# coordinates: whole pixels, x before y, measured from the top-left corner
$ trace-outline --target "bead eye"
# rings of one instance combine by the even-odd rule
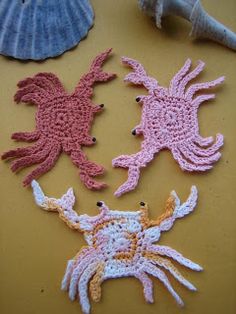
[[[136,102],[138,102],[142,99],[140,97],[136,97]]]
[[[102,207],[103,203],[104,202],[98,201],[96,205],[99,207]]]
[[[93,142],[96,142],[96,138],[94,136],[92,139]]]
[[[132,135],[134,135],[135,137],[136,133],[136,130],[134,130],[136,129],[132,130]]]
[[[142,200],[140,203],[141,206],[145,206],[145,204]]]

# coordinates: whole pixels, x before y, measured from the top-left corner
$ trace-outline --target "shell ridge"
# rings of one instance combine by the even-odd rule
[[[5,18],[6,24],[5,22],[5,26],[3,22],[2,21],[2,26],[0,38],[0,52],[1,52],[5,55],[7,55],[7,51],[5,54],[4,51],[4,41],[5,39],[8,40],[8,36],[5,36],[5,35],[9,29],[11,30],[8,25],[9,25],[10,21],[10,15],[11,17],[10,10],[10,9],[14,9],[14,7],[16,11],[17,7],[17,3],[16,5],[13,1],[10,7],[8,13],[7,10],[7,2],[6,0],[5,7],[5,11],[1,11],[6,13]],[[3,20],[0,15],[0,21]],[[4,2],[2,6],[4,7]]]
[[[93,24],[94,15],[92,7],[89,0],[73,1],[69,0],[47,1],[30,1],[23,3],[20,1],[13,1],[1,0],[0,9],[0,53],[4,55],[26,60],[28,59],[39,60],[57,56],[77,45],[87,34]]]

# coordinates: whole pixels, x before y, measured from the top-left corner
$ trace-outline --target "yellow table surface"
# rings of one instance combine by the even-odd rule
[[[19,80],[43,71],[50,71],[58,75],[68,91],[72,91],[82,74],[86,72],[93,57],[108,47],[113,47],[114,53],[103,68],[117,73],[118,78],[108,83],[96,85],[94,101],[98,103],[105,103],[105,111],[95,119],[91,134],[97,138],[97,144],[93,147],[84,149],[89,158],[104,165],[108,171],[103,178],[110,186],[105,191],[91,192],[82,185],[78,175],[78,169],[73,166],[69,157],[63,154],[53,169],[38,180],[49,196],[60,197],[71,185],[74,189],[76,197],[76,209],[80,213],[97,214],[96,202],[104,199],[111,208],[123,210],[138,210],[140,200],[148,201],[150,208],[150,217],[154,218],[162,213],[165,201],[173,188],[184,202],[189,192],[191,185],[195,184],[199,191],[199,201],[196,210],[189,216],[176,222],[171,231],[162,235],[160,244],[169,245],[204,267],[204,272],[198,273],[179,267],[183,274],[198,287],[198,292],[192,293],[171,278],[174,287],[184,300],[186,305],[183,310],[179,309],[171,296],[159,281],[154,279],[155,301],[153,305],[146,304],[143,297],[141,284],[134,278],[110,280],[102,284],[102,302],[92,305],[92,312],[97,314],[106,313],[173,314],[177,313],[194,314],[236,314],[236,244],[235,172],[236,140],[236,56],[234,52],[220,45],[207,41],[194,42],[188,36],[191,24],[178,18],[168,17],[163,22],[163,31],[158,30],[152,20],[140,12],[135,0],[126,1],[92,0],[96,16],[94,25],[87,38],[74,49],[57,58],[39,62],[22,62],[0,56],[0,103],[1,131],[0,152],[22,145],[9,139],[13,132],[34,130],[36,107],[24,104],[16,105],[13,100],[13,96],[17,89],[16,85]],[[206,62],[206,68],[196,81],[205,81],[214,79],[221,75],[226,75],[226,81],[216,92],[217,96],[216,100],[203,104],[199,111],[199,119],[201,135],[206,136],[214,135],[219,132],[225,135],[225,144],[222,150],[223,156],[210,172],[201,174],[184,173],[173,159],[169,151],[160,152],[151,164],[143,170],[138,188],[118,199],[113,196],[115,189],[127,179],[127,171],[122,169],[112,169],[111,160],[122,153],[133,153],[138,151],[141,141],[131,135],[131,129],[139,122],[141,110],[135,101],[136,95],[140,94],[140,89],[130,87],[123,83],[123,77],[129,70],[121,65],[120,58],[123,54],[138,59],[153,77],[157,78],[161,85],[167,86],[170,80],[189,56],[196,66],[198,58]],[[16,175],[11,172],[8,163],[0,162],[1,190],[1,256],[0,269],[1,291],[0,310],[1,314],[81,313],[80,304],[69,300],[68,295],[60,290],[60,286],[67,260],[74,256],[85,242],[82,235],[69,229],[59,218],[57,214],[43,212],[35,205],[30,188],[23,188],[21,183],[23,178],[32,169],[25,169]],[[236,31],[236,0],[220,1],[204,0],[204,6],[215,17]]]

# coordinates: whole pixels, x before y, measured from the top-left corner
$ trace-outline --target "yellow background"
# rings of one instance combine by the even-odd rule
[[[98,314],[106,313],[145,314],[157,313],[164,314],[184,313],[189,314],[236,314],[236,268],[235,238],[236,214],[235,201],[236,111],[236,56],[234,52],[226,48],[208,41],[193,42],[188,36],[191,24],[178,18],[168,17],[163,22],[163,30],[159,31],[152,20],[139,11],[136,0],[121,0],[117,1],[103,0],[92,0],[96,16],[94,25],[87,38],[74,49],[66,53],[61,57],[40,62],[21,62],[0,56],[0,101],[1,133],[0,148],[2,152],[20,145],[9,138],[13,132],[33,130],[36,107],[23,104],[14,105],[13,96],[17,89],[16,85],[19,80],[43,71],[51,71],[58,75],[68,91],[72,91],[82,74],[86,72],[93,57],[108,47],[113,47],[114,53],[103,68],[117,73],[118,78],[108,83],[96,85],[94,101],[98,103],[105,103],[105,111],[95,119],[91,134],[97,138],[97,144],[93,147],[84,149],[90,159],[106,166],[107,172],[103,179],[110,185],[105,191],[91,192],[82,185],[76,168],[66,154],[62,155],[53,169],[38,180],[48,196],[60,197],[71,185],[77,197],[76,208],[80,213],[97,214],[96,202],[103,199],[112,209],[129,210],[137,210],[140,200],[148,201],[150,208],[150,216],[153,218],[162,213],[164,204],[171,190],[175,189],[183,202],[189,193],[191,184],[197,185],[199,192],[199,201],[195,212],[184,219],[177,221],[171,231],[162,235],[160,243],[171,246],[204,267],[204,271],[198,274],[179,266],[183,274],[198,287],[198,292],[192,293],[171,279],[174,287],[183,298],[186,305],[183,310],[179,309],[170,295],[159,281],[154,279],[155,297],[154,305],[146,304],[143,297],[141,284],[135,279],[119,279],[106,281],[102,287],[102,300],[99,304],[92,303],[92,312]],[[219,132],[225,135],[225,144],[222,150],[223,156],[210,172],[201,174],[183,173],[168,151],[160,152],[149,166],[143,170],[138,188],[118,199],[113,196],[115,189],[127,179],[127,171],[122,169],[112,169],[111,160],[122,153],[133,153],[139,150],[140,140],[131,135],[131,130],[140,120],[141,109],[134,99],[140,92],[139,88],[125,86],[123,79],[128,69],[121,65],[119,58],[124,55],[138,59],[145,67],[151,76],[157,78],[161,85],[167,86],[170,80],[189,56],[196,66],[196,60],[201,59],[206,62],[206,68],[197,80],[202,81],[212,80],[221,75],[226,75],[226,82],[216,90],[216,100],[203,104],[199,111],[199,122],[202,136],[214,135]],[[1,162],[1,254],[0,271],[1,289],[0,313],[5,314],[80,313],[80,306],[77,302],[71,303],[66,293],[60,292],[60,283],[63,276],[67,260],[74,256],[84,243],[83,236],[71,230],[59,219],[57,214],[43,212],[35,205],[30,188],[23,188],[21,182],[23,178],[32,169],[25,169],[16,175],[11,172],[8,163]],[[210,13],[236,31],[236,0],[216,1],[204,0],[203,4]]]

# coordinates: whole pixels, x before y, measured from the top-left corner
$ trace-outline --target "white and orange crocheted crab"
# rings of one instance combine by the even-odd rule
[[[74,300],[78,297],[80,301],[83,313],[87,314],[90,313],[90,305],[88,287],[92,300],[98,302],[101,297],[101,286],[102,282],[109,278],[130,277],[134,277],[138,279],[143,286],[144,296],[147,302],[153,303],[153,285],[149,275],[153,276],[161,281],[179,305],[183,305],[183,301],[173,288],[165,272],[169,272],[173,277],[190,290],[195,291],[196,289],[189,281],[184,278],[171,261],[171,259],[186,267],[196,271],[202,270],[202,267],[186,258],[173,249],[167,246],[155,244],[160,238],[161,232],[170,230],[176,219],[181,218],[193,211],[197,200],[197,189],[193,186],[187,201],[181,204],[179,198],[173,190],[166,204],[165,212],[160,217],[155,220],[148,219],[148,211],[147,204],[140,202],[140,210],[127,212],[123,211],[110,210],[103,201],[97,203],[100,212],[97,216],[79,215],[73,210],[75,199],[73,192],[71,188],[59,199],[46,197],[36,181],[31,182],[35,199],[37,204],[45,210],[50,211],[58,212],[61,219],[66,222],[69,227],[83,233],[88,245],[82,248],[74,258],[68,261],[66,271],[61,286],[63,290],[68,291],[70,299]]]

